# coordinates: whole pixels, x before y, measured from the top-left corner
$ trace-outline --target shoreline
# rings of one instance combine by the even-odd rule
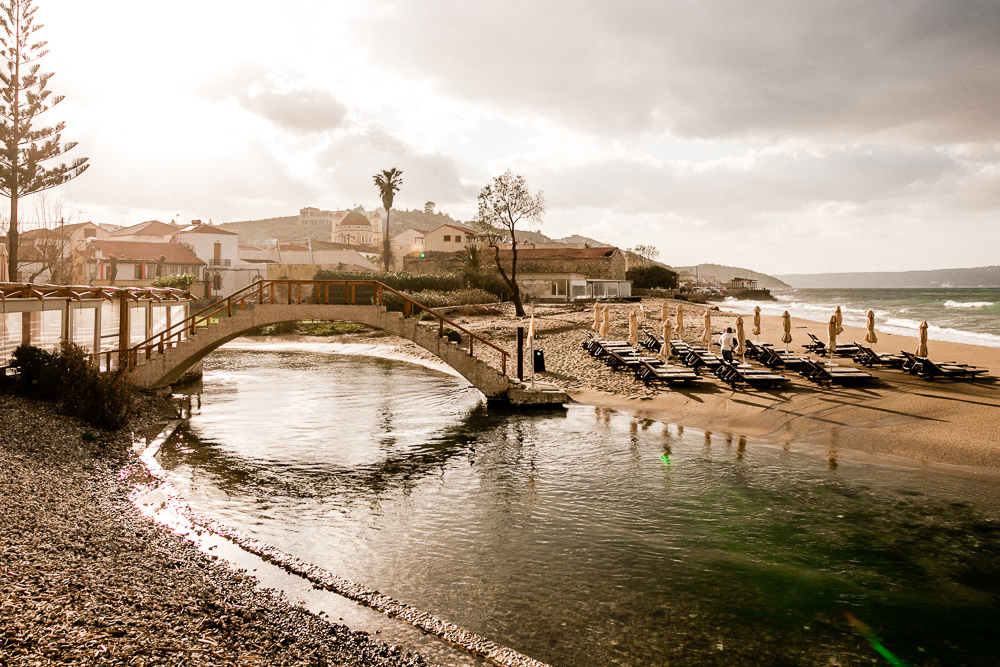
[[[696,387],[675,389],[647,387],[626,372],[612,370],[587,355],[580,345],[592,322],[592,309],[572,306],[547,306],[534,309],[539,348],[544,352],[547,371],[536,377],[560,385],[577,403],[614,408],[639,417],[715,433],[746,436],[781,447],[793,446],[816,452],[828,451],[872,462],[880,456],[911,460],[916,465],[942,464],[950,469],[991,477],[1000,473],[1000,349],[957,343],[929,341],[930,358],[969,364],[989,369],[988,376],[975,381],[927,380],[896,369],[862,368],[879,379],[876,383],[854,387],[819,388],[790,371],[780,371],[790,379],[786,387],[775,391],[733,390],[710,375]],[[375,332],[324,337],[304,336],[282,337],[286,343],[327,342],[339,345],[373,345],[392,350],[394,357],[416,357],[432,367],[437,358],[408,342]],[[514,355],[516,327],[529,325],[506,313],[500,316],[452,316],[458,323],[486,337]],[[704,311],[714,307],[666,300],[671,315],[679,304],[684,306],[686,331],[680,337],[693,343],[702,337]],[[816,322],[793,318],[791,350],[801,352],[809,331],[825,340],[825,327]],[[879,331],[878,352],[915,351],[917,338]],[[759,340],[783,347],[781,317],[763,316]],[[627,338],[627,315],[635,304],[612,304],[612,339]],[[660,299],[642,301],[647,317],[640,326],[659,334]],[[734,324],[737,314],[713,310],[713,348],[719,331]],[[847,326],[838,341],[864,343],[865,328]],[[837,365],[858,366],[851,359],[836,357]],[[748,335],[753,322],[749,313],[743,315]],[[267,339],[243,339],[255,346]]]
[[[160,400],[144,396],[141,414],[125,429],[108,433],[61,414],[51,403],[0,395],[0,492],[5,500],[0,506],[0,570],[4,575],[6,597],[0,609],[0,654],[4,665],[34,665],[43,663],[145,665],[206,663],[219,665],[340,664],[351,667],[421,667],[428,664],[423,657],[305,610],[274,590],[258,588],[256,577],[200,550],[190,542],[142,515],[129,501],[129,493],[152,480],[133,452],[134,432],[151,438],[170,417]]]

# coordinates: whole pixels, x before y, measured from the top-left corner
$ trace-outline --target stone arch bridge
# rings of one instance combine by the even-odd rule
[[[566,394],[554,386],[537,383],[534,391],[508,376],[508,353],[500,347],[379,282],[373,281],[311,281],[269,280],[256,282],[121,353],[118,360],[132,368],[135,385],[148,390],[166,387],[200,370],[202,360],[220,346],[261,326],[310,319],[355,322],[383,330],[411,341],[440,358],[485,395],[488,401],[518,404],[560,404],[568,400]],[[412,317],[421,310],[430,314],[431,320],[420,321]],[[453,341],[446,334],[446,328],[458,333],[462,341]],[[477,351],[499,365],[499,369],[475,355]],[[402,306],[401,311],[388,311],[386,301],[394,307]]]

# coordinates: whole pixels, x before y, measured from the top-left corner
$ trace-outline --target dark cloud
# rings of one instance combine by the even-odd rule
[[[348,112],[347,107],[331,92],[292,81],[278,72],[259,65],[245,65],[206,85],[201,92],[209,100],[234,99],[246,110],[292,132],[304,134],[335,130],[344,126]]]
[[[1000,4],[986,0],[920,0],[903,3],[873,3],[852,1],[750,3],[740,0],[711,3],[621,2],[550,2],[460,3],[432,0],[415,4],[395,3],[386,11],[374,13],[372,28],[359,33],[381,35],[377,43],[365,45],[381,63],[441,87],[450,94],[540,113],[601,133],[671,131],[686,137],[769,137],[875,134],[896,134],[917,140],[948,143],[1000,138],[996,114],[1000,101]]]
[[[546,191],[551,208],[593,207],[613,210],[629,215],[654,214],[667,211],[674,215],[711,222],[718,225],[738,224],[749,215],[762,216],[808,210],[826,206],[876,212],[887,208],[896,211],[924,207],[949,192],[954,214],[988,205],[1000,207],[1000,188],[995,189],[990,202],[983,202],[981,196],[989,191],[978,168],[943,152],[930,149],[909,150],[891,147],[848,147],[830,151],[769,151],[696,167],[674,163],[656,164],[625,157],[550,171],[540,165],[531,169],[536,182]],[[995,188],[1000,184],[1000,175],[986,180]],[[965,204],[957,203],[966,196]]]
[[[368,206],[378,205],[378,193],[372,181],[374,174],[394,166],[403,171],[403,185],[396,199],[403,205],[422,206],[425,201],[432,200],[440,204],[463,203],[478,194],[479,187],[463,183],[458,165],[454,160],[439,153],[421,152],[376,125],[362,128],[335,139],[317,156],[317,165],[325,171],[330,189],[341,202],[364,204]]]

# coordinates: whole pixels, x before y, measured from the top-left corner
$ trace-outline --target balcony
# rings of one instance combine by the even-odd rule
[[[232,260],[228,259],[222,259],[218,260],[214,259],[208,261],[208,267],[230,267]]]

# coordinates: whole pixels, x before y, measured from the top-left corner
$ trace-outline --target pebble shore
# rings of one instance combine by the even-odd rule
[[[158,427],[164,417],[156,398],[144,398],[144,409],[131,428],[109,434],[62,415],[51,404],[0,395],[0,615],[0,666],[41,665],[324,665],[406,667],[429,664],[422,658],[289,604],[276,593],[257,589],[251,576],[233,570],[138,514],[127,500],[128,484],[120,473],[128,465],[133,433]]]

